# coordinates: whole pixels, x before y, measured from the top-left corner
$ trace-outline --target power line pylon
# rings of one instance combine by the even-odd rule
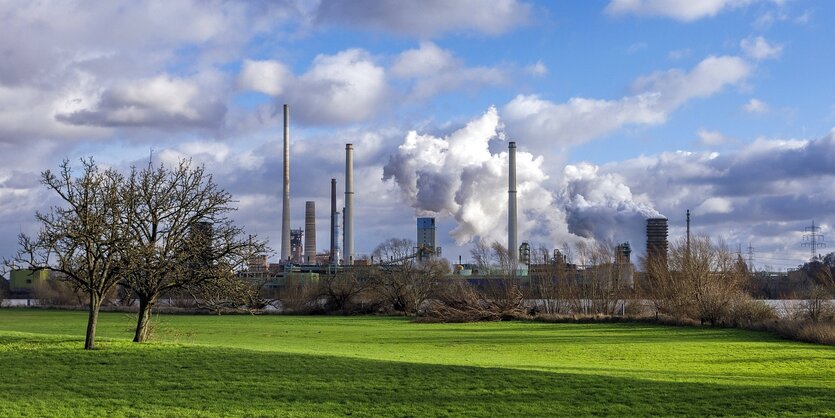
[[[821,248],[826,247],[826,243],[822,241],[824,241],[824,236],[819,233],[820,227],[815,225],[814,221],[812,221],[812,225],[805,228],[805,233],[803,237],[804,241],[801,246],[809,246],[811,250],[811,256],[810,261],[815,261],[818,257],[817,248]]]

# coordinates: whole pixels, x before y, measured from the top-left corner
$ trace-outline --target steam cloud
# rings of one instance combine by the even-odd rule
[[[492,106],[482,116],[469,122],[462,128],[442,138],[411,131],[385,166],[383,179],[396,182],[408,204],[415,208],[418,215],[451,216],[458,222],[450,234],[459,246],[476,238],[504,242],[506,237],[508,152],[490,153],[490,143],[505,142],[505,134],[497,110]],[[634,198],[628,186],[613,174],[599,174],[597,167],[590,164],[569,165],[562,171],[558,191],[549,190],[545,183],[550,179],[544,168],[544,158],[520,150],[517,154],[517,183],[519,210],[518,229],[523,240],[555,246],[580,240],[643,240],[644,218],[659,215],[645,198]]]

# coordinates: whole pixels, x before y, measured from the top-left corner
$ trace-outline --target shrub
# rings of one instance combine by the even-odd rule
[[[778,317],[774,309],[763,301],[750,299],[739,299],[731,307],[729,313],[729,325],[738,326],[743,327],[752,324],[776,320]]]
[[[46,306],[65,307],[78,307],[84,305],[84,294],[75,288],[68,282],[61,280],[51,278],[40,282],[36,285],[33,293],[35,298],[39,300],[40,305]]]

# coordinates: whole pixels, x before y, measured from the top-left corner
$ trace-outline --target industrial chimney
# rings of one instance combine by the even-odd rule
[[[508,250],[510,258],[510,262],[511,268],[515,271],[518,259],[517,230],[517,210],[516,187],[516,142],[509,142],[509,168],[508,205]]]
[[[290,154],[289,147],[289,107],[286,103],[283,108],[284,114],[283,173],[283,198],[282,221],[281,261],[284,262],[288,261],[290,257],[290,236],[291,232],[290,221],[290,177],[289,158]]]
[[[354,260],[353,217],[353,149],[352,144],[348,143],[346,147],[345,200],[343,232],[344,236],[344,250],[345,264],[349,265],[353,265]]]
[[[306,201],[305,206],[305,222],[304,245],[305,264],[316,264],[316,248],[315,201]]]
[[[337,224],[338,220],[337,215],[336,188],[336,179],[331,179],[331,200],[330,223],[330,265],[338,265],[338,258],[336,250],[338,237],[337,234]]]

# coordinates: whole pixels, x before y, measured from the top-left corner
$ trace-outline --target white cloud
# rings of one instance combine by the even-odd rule
[[[244,90],[250,90],[259,92],[273,96],[277,96],[283,93],[286,87],[292,80],[292,73],[284,64],[271,60],[262,61],[244,60],[242,65],[242,69],[238,77],[238,87]]]
[[[767,103],[754,98],[752,98],[743,106],[743,110],[749,113],[767,113],[770,109]]]
[[[705,59],[689,72],[674,70],[659,72],[640,78],[632,85],[637,94],[616,100],[572,98],[565,103],[554,103],[532,95],[519,95],[501,109],[512,137],[521,138],[541,144],[557,144],[563,146],[582,143],[610,133],[625,125],[655,125],[665,122],[668,115],[688,100],[712,96],[727,86],[735,84],[745,79],[751,71],[749,66],[742,58],[726,56],[711,57]]]
[[[612,15],[634,14],[640,16],[657,16],[666,17],[685,22],[689,22],[708,17],[712,17],[724,11],[744,6],[750,4],[754,0],[634,0],[613,0],[605,7],[605,12]]]
[[[122,126],[143,126],[168,127],[186,126],[197,127],[213,127],[222,122],[226,109],[225,105],[210,96],[215,93],[214,89],[202,88],[199,83],[200,79],[186,79],[165,75],[161,75],[153,78],[138,80],[114,86],[103,91],[97,102],[90,107],[56,115],[56,119],[67,124],[113,127]]]
[[[535,77],[539,77],[547,75],[549,71],[546,65],[540,60],[535,63],[530,65],[525,68],[525,71],[530,75]]]
[[[711,131],[701,128],[697,132],[699,139],[699,144],[706,147],[713,147],[724,144],[729,141],[729,138],[717,131]]]
[[[384,68],[377,65],[367,51],[360,49],[348,49],[332,55],[317,55],[310,70],[297,77],[287,94],[289,103],[293,103],[298,120],[304,123],[314,123],[335,124],[355,122],[365,120],[377,114],[384,102],[388,91],[388,87]]]
[[[431,42],[422,42],[419,48],[405,51],[396,57],[391,68],[392,75],[401,78],[414,80],[411,90],[411,95],[418,99],[425,99],[440,93],[470,87],[501,84],[506,80],[505,72],[497,68],[485,67],[466,67],[451,51],[443,49]]]
[[[694,215],[717,214],[725,214],[733,212],[733,206],[731,202],[728,198],[718,197],[712,197],[707,199],[694,209]]]
[[[769,44],[761,35],[756,37],[750,37],[740,41],[740,46],[744,53],[751,58],[757,60],[776,58],[782,54],[783,48],[783,44]]]
[[[526,22],[530,14],[530,6],[515,0],[425,0],[416,2],[393,0],[354,0],[349,2],[341,1],[321,1],[316,18],[325,23],[335,23],[354,26],[362,29],[379,30],[428,39],[448,32],[468,32],[473,31],[493,35],[504,33]]]
[[[403,52],[396,57],[391,69],[392,75],[403,78],[413,78],[430,76],[453,67],[459,66],[460,64],[451,51],[443,49],[431,42],[421,42],[419,49],[411,49]]]

